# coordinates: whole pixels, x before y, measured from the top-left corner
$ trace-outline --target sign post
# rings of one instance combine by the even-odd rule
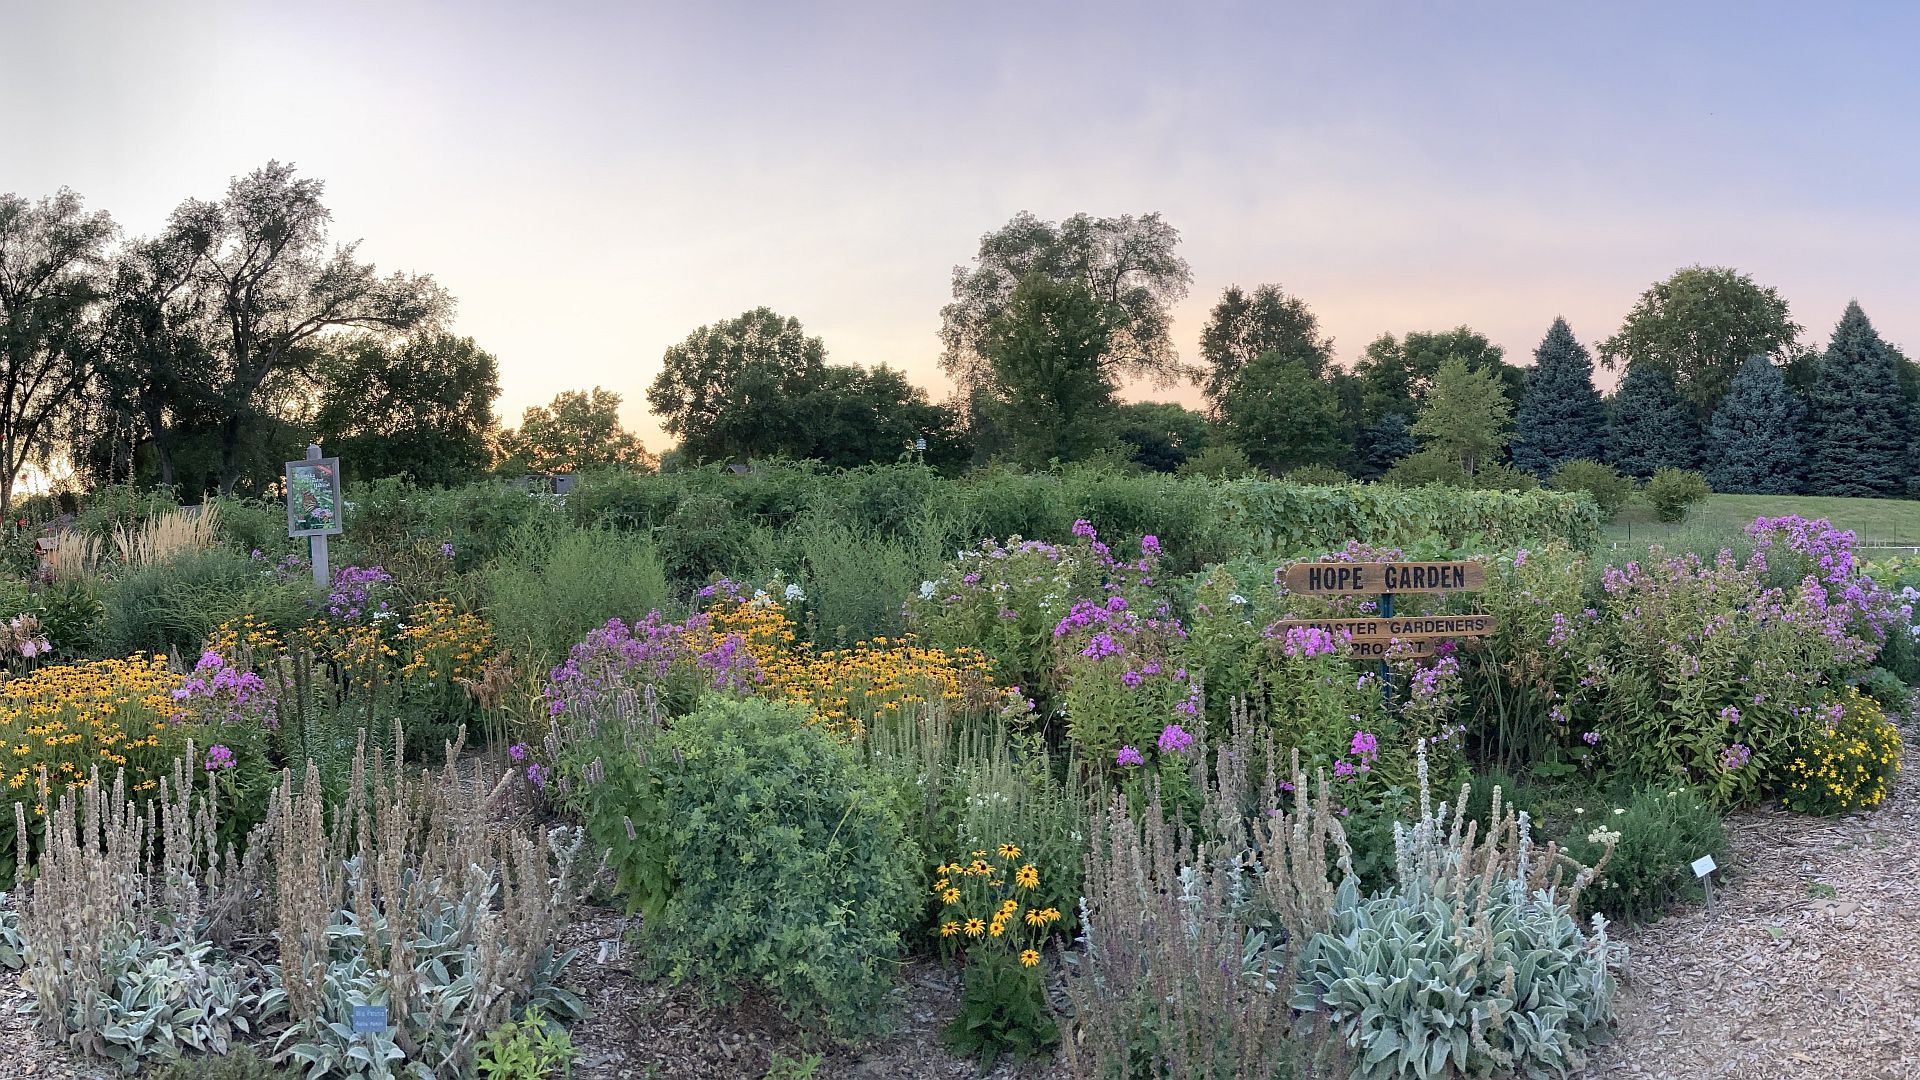
[[[309,537],[314,581],[319,588],[329,587],[328,537],[343,532],[342,491],[338,458],[324,458],[319,444],[309,444],[304,460],[285,463],[284,477],[286,490],[289,537]]]
[[[1383,693],[1391,698],[1393,686],[1386,658],[1391,648],[1397,645],[1414,655],[1430,655],[1434,640],[1492,635],[1496,621],[1489,615],[1456,615],[1395,617],[1395,598],[1398,593],[1445,593],[1479,591],[1485,584],[1485,565],[1474,561],[1388,562],[1362,563],[1320,562],[1294,564],[1286,569],[1284,580],[1288,591],[1311,595],[1377,595],[1378,618],[1285,619],[1276,624],[1282,628],[1317,627],[1347,638],[1350,657],[1379,656]]]

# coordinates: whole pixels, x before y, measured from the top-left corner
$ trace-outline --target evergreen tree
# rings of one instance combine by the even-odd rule
[[[1890,497],[1904,494],[1907,474],[1910,412],[1900,381],[1894,351],[1882,341],[1858,303],[1851,301],[1833,334],[1808,397],[1811,443],[1808,454],[1808,486],[1811,494]]]
[[[1762,355],[1754,355],[1738,372],[1710,421],[1705,473],[1714,491],[1747,494],[1792,494],[1799,489],[1803,465],[1798,429],[1802,408],[1785,381],[1782,370]]]
[[[1692,407],[1680,396],[1671,373],[1659,365],[1630,365],[1613,399],[1609,431],[1609,461],[1626,474],[1645,479],[1661,468],[1692,469],[1699,465],[1701,435],[1699,421]]]
[[[1599,460],[1604,454],[1606,435],[1606,408],[1592,380],[1593,366],[1589,351],[1578,342],[1564,319],[1557,317],[1535,353],[1535,365],[1528,375],[1526,389],[1516,413],[1516,428],[1511,454],[1515,466],[1544,479],[1562,462],[1579,459]]]
[[[1377,423],[1361,429],[1356,449],[1359,459],[1358,475],[1364,479],[1375,479],[1383,475],[1398,462],[1420,449],[1405,416],[1397,411],[1385,414]]]

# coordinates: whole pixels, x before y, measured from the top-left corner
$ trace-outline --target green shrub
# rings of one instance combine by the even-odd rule
[[[1297,467],[1285,473],[1282,479],[1291,483],[1311,485],[1340,485],[1352,482],[1352,477],[1340,469],[1324,464],[1315,463]]]
[[[1630,501],[1634,492],[1634,482],[1609,465],[1586,459],[1576,459],[1562,463],[1553,470],[1548,486],[1551,490],[1565,492],[1584,492],[1593,498],[1603,518],[1610,520]]]
[[[1236,447],[1225,445],[1213,445],[1204,448],[1187,458],[1177,469],[1177,475],[1184,478],[1236,479],[1256,475],[1260,472],[1243,451]]]
[[[1620,807],[1598,802],[1576,815],[1562,847],[1576,859],[1590,864],[1599,858],[1608,834],[1618,834],[1617,845],[1600,878],[1584,892],[1590,908],[1617,919],[1642,922],[1656,918],[1675,902],[1701,896],[1701,887],[1689,866],[1704,854],[1723,860],[1727,850],[1720,812],[1689,788],[1639,788]]]
[[[1383,478],[1385,483],[1402,487],[1419,487],[1433,485],[1461,488],[1470,487],[1469,479],[1460,464],[1450,455],[1439,449],[1425,449],[1401,459],[1388,469]]]
[[[642,930],[657,969],[677,979],[696,979],[722,992],[746,983],[762,985],[795,1016],[822,1016],[832,1031],[871,1030],[891,984],[890,964],[898,954],[902,930],[919,912],[915,881],[920,854],[905,838],[894,802],[849,746],[792,705],[711,697],[668,729],[651,756],[661,769],[661,800],[667,809],[664,835],[672,854],[673,893],[660,918]]]
[[[829,518],[806,518],[796,527],[807,627],[816,643],[845,644],[878,636],[898,637],[906,628],[902,601],[939,568],[946,545],[925,533],[893,540],[880,533],[858,532]]]
[[[1642,496],[1653,509],[1658,520],[1671,523],[1683,521],[1692,506],[1705,500],[1713,493],[1704,476],[1692,470],[1664,468],[1655,471],[1642,490]]]
[[[650,540],[605,529],[579,529],[564,525],[520,528],[502,558],[484,573],[484,586],[496,638],[502,645],[544,663],[563,659],[571,645],[614,616],[633,622],[655,609],[668,609],[670,594],[665,567]]]
[[[257,571],[246,556],[221,547],[182,554],[163,563],[124,569],[110,579],[101,597],[104,608],[100,634],[101,648],[110,655],[126,656],[138,650],[196,656],[208,633],[221,622],[245,612],[244,596],[257,582]]]

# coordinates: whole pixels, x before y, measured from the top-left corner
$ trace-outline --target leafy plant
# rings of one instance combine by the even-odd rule
[[[994,849],[975,849],[969,858],[939,865],[932,890],[941,903],[937,933],[944,949],[962,954],[967,958],[960,1012],[944,1033],[952,1046],[991,1063],[1003,1052],[1025,1059],[1057,1041],[1058,1033],[1045,999],[1042,953],[1061,914],[1058,909],[1036,903],[1042,874],[1016,844],[1002,843]]]
[[[536,1005],[529,1008],[521,1018],[502,1024],[487,1035],[476,1050],[476,1071],[487,1080],[554,1080],[571,1076],[571,1068],[576,1052],[565,1028],[546,1019]]]
[[[1879,806],[1889,794],[1902,766],[1904,745],[1899,730],[1872,699],[1850,688],[1841,699],[1820,709],[1823,725],[1809,734],[1787,765],[1788,790],[1784,800],[1789,808],[1806,813],[1829,814]]]
[[[1707,499],[1713,493],[1704,476],[1692,470],[1662,468],[1655,471],[1642,490],[1641,495],[1653,509],[1658,520],[1671,523],[1683,521],[1692,506]]]
[[[674,879],[660,918],[642,928],[656,967],[675,979],[697,979],[723,991],[748,982],[766,987],[796,1016],[821,1016],[834,1031],[874,1028],[889,984],[884,966],[898,951],[902,929],[916,912],[913,882],[918,853],[905,838],[895,802],[848,745],[795,706],[710,696],[688,716],[677,719],[649,751],[660,770],[660,796]]]
[[[291,1067],[277,1065],[247,1045],[235,1045],[223,1054],[199,1054],[187,1056],[154,1069],[149,1074],[155,1080],[302,1080],[305,1074]]]
[[[1576,459],[1563,462],[1553,469],[1549,482],[1552,491],[1583,492],[1592,497],[1604,520],[1611,520],[1631,499],[1634,493],[1634,482],[1611,466],[1594,460]]]
[[[1585,893],[1592,908],[1613,918],[1640,921],[1656,918],[1676,901],[1699,895],[1701,888],[1689,865],[1704,854],[1725,860],[1726,842],[1719,810],[1689,788],[1662,789],[1656,786],[1639,788],[1621,806],[1609,808],[1597,802],[1593,811],[1576,816],[1564,845],[1569,854],[1583,861],[1597,860],[1607,839],[1616,837],[1614,852],[1603,875]]]

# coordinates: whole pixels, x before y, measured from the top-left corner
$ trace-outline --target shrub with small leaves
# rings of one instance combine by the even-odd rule
[[[1672,523],[1683,521],[1692,506],[1705,500],[1713,493],[1704,476],[1692,470],[1664,468],[1655,471],[1642,490],[1642,496],[1653,509],[1659,521]]]
[[[1825,724],[1808,737],[1787,765],[1788,790],[1783,800],[1790,810],[1825,815],[1878,806],[1885,800],[1902,766],[1903,741],[1897,728],[1873,700],[1850,688],[1841,700],[1818,710]]]

